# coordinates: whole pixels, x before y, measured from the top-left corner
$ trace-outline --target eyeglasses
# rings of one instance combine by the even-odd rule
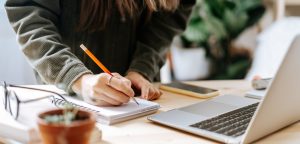
[[[56,92],[51,91],[42,89],[28,87],[15,85],[9,84],[3,81],[2,83],[2,87],[0,88],[0,92],[3,93],[3,96],[0,95],[2,97],[5,110],[8,112],[17,120],[18,116],[19,116],[20,104],[23,103],[28,103],[37,101],[48,98],[53,98],[53,100],[55,99],[53,95],[49,96],[42,97],[28,100],[20,100],[16,93],[12,90],[9,90],[8,87],[12,87],[26,89],[34,90],[39,91],[55,94],[55,95],[60,97],[60,98],[66,102],[68,102],[62,95]]]

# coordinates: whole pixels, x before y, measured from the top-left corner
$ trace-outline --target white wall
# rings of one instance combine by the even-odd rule
[[[5,0],[0,0],[0,54],[0,81],[7,81],[8,83],[17,84],[34,84],[35,80],[32,69],[30,67],[20,49],[18,44],[16,40],[16,36],[11,27],[8,21],[4,7]]]

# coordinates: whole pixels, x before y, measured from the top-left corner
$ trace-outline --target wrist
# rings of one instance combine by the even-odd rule
[[[133,71],[129,71],[127,74],[127,76],[134,76],[140,78],[144,78],[140,73]]]
[[[84,79],[88,76],[93,75],[91,74],[85,74],[81,76],[76,80],[75,81],[72,86],[73,87],[71,87],[73,91],[77,94],[81,94],[82,88],[82,83]]]
[[[140,85],[146,82],[148,82],[148,80],[141,74],[137,72],[131,71],[128,72],[126,77],[135,85],[137,85],[138,87],[142,86]]]

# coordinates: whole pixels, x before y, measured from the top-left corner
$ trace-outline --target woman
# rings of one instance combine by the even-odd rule
[[[76,93],[83,96],[84,100],[92,104],[99,105],[120,105],[127,102],[134,94],[133,87],[141,92],[141,97],[149,100],[158,99],[162,93],[149,82],[154,80],[158,80],[159,71],[164,62],[166,49],[172,40],[173,36],[183,31],[186,25],[187,19],[195,0],[87,0],[7,0],[5,6],[9,20],[17,34],[18,40],[22,47],[23,52],[34,69],[40,81],[49,84],[54,84],[59,87],[70,93]],[[115,78],[102,72],[92,60],[87,57],[79,47],[81,43],[85,44],[102,62],[109,69],[114,72]]]

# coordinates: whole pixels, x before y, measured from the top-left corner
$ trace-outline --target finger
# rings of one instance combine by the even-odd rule
[[[161,95],[159,89],[155,88],[154,87],[155,91],[155,94],[151,100],[153,100],[158,99]]]
[[[152,100],[153,99],[155,95],[155,91],[153,87],[149,87],[149,92],[147,100]]]
[[[95,99],[93,100],[95,104],[96,102],[96,106],[117,106],[121,105],[121,103],[118,105],[112,104],[105,101],[104,100]]]
[[[118,73],[112,73],[113,76],[119,78],[123,77]]]
[[[113,99],[121,103],[128,103],[128,102],[130,98],[130,97],[119,91],[112,88],[113,87],[106,86],[106,87],[101,88],[103,89],[98,89],[96,90],[100,93],[104,93],[104,94],[112,99]]]
[[[162,93],[158,88],[154,87],[153,88],[155,92],[155,93],[150,99],[150,100],[154,100],[159,98],[162,94]]]
[[[123,93],[128,96],[132,97],[134,96],[134,92],[132,88],[131,87],[131,82],[127,79],[123,77],[120,78],[114,77],[111,80],[110,85],[108,85],[115,89]]]
[[[91,92],[89,96],[89,99],[94,100],[102,100],[112,105],[121,105],[122,103],[111,98],[107,96],[101,91],[103,89],[95,89],[92,91]]]
[[[104,94],[97,94],[97,95],[93,97],[93,100],[97,102],[102,101],[104,101],[112,105],[117,105],[115,106],[120,105],[123,103],[121,102],[116,100]]]
[[[93,105],[98,106],[111,106],[113,105],[109,103],[102,100],[92,99],[85,99],[85,103],[86,102]]]
[[[253,80],[257,80],[262,79],[261,76],[257,75],[256,74],[253,78]]]
[[[160,96],[163,95],[163,92],[160,90],[159,89],[160,95]]]
[[[142,89],[141,96],[142,98],[147,99],[149,94],[149,87],[143,87]]]
[[[99,106],[112,105],[106,102],[101,100],[102,101],[98,100],[100,101],[97,101],[94,99],[90,97],[92,96],[83,96],[83,100],[88,103],[94,105]]]

